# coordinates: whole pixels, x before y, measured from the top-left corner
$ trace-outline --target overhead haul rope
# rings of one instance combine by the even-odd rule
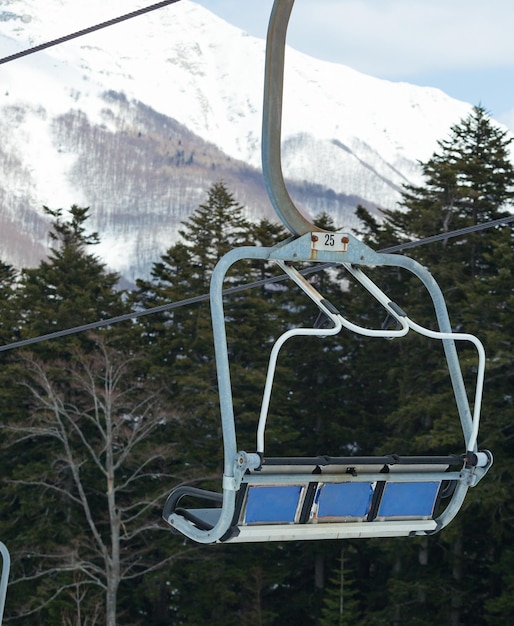
[[[180,0],[164,0],[160,2],[112,19],[53,40],[5,57],[0,58],[0,65],[10,62],[22,57],[27,56],[46,49],[66,42],[71,40],[114,25],[164,7],[177,2]]]
[[[208,294],[201,295],[143,310],[114,317],[27,339],[0,346],[0,352],[23,347],[44,341],[51,340],[113,324],[136,319],[149,315],[155,314],[206,301],[210,298]],[[507,217],[476,225],[463,228],[400,244],[379,250],[382,253],[395,253],[408,249],[484,230],[498,226],[505,225],[514,221],[514,215]],[[223,295],[228,295],[274,283],[282,282],[288,278],[285,274],[275,277],[264,279],[243,285],[228,288],[223,291]],[[301,275],[307,275],[336,266],[336,263],[322,263],[301,271]]]

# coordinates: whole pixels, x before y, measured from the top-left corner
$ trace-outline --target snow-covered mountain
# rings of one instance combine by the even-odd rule
[[[46,249],[48,225],[42,215],[41,205],[65,208],[73,203],[91,207],[93,229],[98,230],[103,244],[96,250],[110,265],[130,279],[147,274],[150,265],[175,240],[178,224],[204,200],[211,182],[223,179],[252,217],[273,216],[260,173],[260,147],[265,43],[228,24],[190,0],[182,0],[176,4],[0,66],[0,259],[19,265],[35,264]],[[403,183],[421,182],[418,161],[428,158],[441,138],[468,112],[471,105],[452,99],[439,90],[374,79],[341,65],[319,61],[287,49],[283,131],[283,167],[291,195],[304,211],[314,215],[326,209],[342,227],[354,225],[353,212],[358,202],[370,207],[394,207]],[[0,0],[0,57],[141,8],[141,0],[89,0],[84,4],[65,0]]]

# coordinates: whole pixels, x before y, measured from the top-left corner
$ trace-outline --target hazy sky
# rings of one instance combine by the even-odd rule
[[[317,58],[343,63],[355,69],[377,77],[438,87],[453,97],[475,104],[482,104],[498,119],[509,124],[514,131],[514,0],[373,0],[296,0],[289,25],[288,44]],[[265,37],[273,0],[194,0],[220,17],[256,36]]]

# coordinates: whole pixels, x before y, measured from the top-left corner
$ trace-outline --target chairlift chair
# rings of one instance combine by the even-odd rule
[[[376,253],[349,233],[335,233],[335,245],[319,243],[319,233],[309,233],[270,248],[243,247],[232,250],[222,258],[213,273],[210,292],[224,448],[224,470],[221,494],[184,485],[173,490],[164,507],[163,518],[177,531],[200,543],[225,542],[245,542],[403,536],[432,534],[447,525],[459,511],[469,487],[476,485],[493,463],[489,451],[478,451],[477,444],[486,355],[481,343],[474,335],[452,332],[443,295],[430,273],[414,260],[400,255]],[[463,432],[464,449],[461,455],[425,456],[332,457],[326,456],[269,458],[265,456],[265,429],[276,364],[280,349],[289,338],[305,335],[326,336],[338,333],[343,328],[366,336],[387,338],[400,337],[411,331],[442,342]],[[287,331],[276,340],[271,352],[257,431],[256,452],[238,451],[237,445],[222,295],[223,279],[229,268],[240,259],[274,260],[312,300],[330,323],[330,327],[296,328]],[[351,273],[397,323],[395,329],[368,329],[350,322],[289,263],[313,260],[340,264]],[[432,297],[439,331],[424,328],[409,318],[406,312],[388,298],[362,270],[362,266],[386,266],[403,268],[418,276]],[[477,351],[478,363],[473,408],[471,412],[455,345],[455,341],[472,343]]]
[[[185,485],[172,490],[164,507],[163,518],[174,531],[200,543],[225,543],[426,535],[438,532],[456,516],[462,505],[468,489],[476,485],[493,464],[490,451],[479,451],[477,444],[485,365],[485,353],[481,342],[474,335],[453,332],[442,292],[429,271],[414,260],[402,255],[377,253],[347,232],[326,232],[310,223],[298,210],[289,196],[282,176],[280,150],[285,35],[294,0],[274,0],[267,39],[262,148],[264,178],[270,199],[279,217],[294,236],[273,247],[242,247],[229,251],[217,264],[211,279],[210,298],[219,392],[224,454],[224,468],[220,493]],[[464,447],[461,454],[444,456],[330,456],[269,458],[265,454],[265,430],[276,364],[280,349],[287,340],[296,336],[327,336],[339,333],[343,328],[365,336],[384,338],[402,337],[411,331],[442,342],[463,434]],[[222,293],[225,274],[233,264],[244,259],[274,261],[317,306],[326,323],[309,328],[289,329],[277,339],[271,351],[257,432],[255,452],[239,451],[237,445]],[[303,262],[340,264],[378,302],[396,323],[395,329],[369,329],[349,321],[291,265]],[[433,302],[438,331],[425,328],[416,323],[368,277],[363,267],[396,267],[409,271],[423,283]],[[473,406],[471,410],[454,342],[470,342],[476,347],[478,363]]]

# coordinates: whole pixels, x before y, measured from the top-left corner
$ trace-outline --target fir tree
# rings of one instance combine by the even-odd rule
[[[213,358],[213,346],[210,313],[208,301],[189,307],[185,307],[142,321],[142,330],[151,342],[149,357],[152,369],[159,376],[165,376],[177,407],[188,419],[183,421],[184,426],[196,432],[197,450],[206,461],[209,457],[202,448],[219,432],[219,422],[217,412],[216,375]],[[248,223],[243,215],[243,207],[237,203],[223,183],[217,183],[212,186],[208,193],[208,199],[184,223],[179,233],[182,238],[169,249],[154,266],[150,281],[138,281],[138,291],[135,298],[140,306],[152,306],[208,294],[211,274],[218,260],[232,248],[248,242]],[[243,281],[235,272],[232,282]],[[216,456],[220,452],[215,446]]]
[[[19,321],[13,301],[15,297],[17,284],[18,274],[14,267],[1,261],[0,262],[0,344],[3,345],[14,340]]]
[[[277,557],[275,547],[219,546],[213,559],[210,554],[202,555],[201,563],[196,560],[184,564],[180,572],[167,574],[175,593],[171,599],[178,620],[191,623],[207,622],[222,625],[233,623],[256,624],[286,623],[301,619],[306,623],[315,623],[322,592],[313,586],[316,553],[296,546],[282,546]],[[208,305],[196,304],[141,321],[141,329],[150,342],[148,367],[166,380],[179,414],[174,436],[179,441],[178,452],[188,469],[188,482],[211,477],[213,489],[219,489],[221,450],[220,420]],[[225,297],[225,315],[239,448],[254,450],[256,431],[269,354],[275,338],[289,328],[294,317],[298,326],[304,321],[303,310],[297,311],[296,295],[292,300],[291,291],[298,291],[286,282],[277,286],[264,286]],[[154,267],[151,281],[139,282],[138,301],[140,305],[151,306],[207,293],[209,280],[216,261],[231,248],[246,243],[270,246],[286,236],[283,228],[264,221],[254,225],[242,222],[239,205],[234,205],[232,195],[213,188],[208,193],[228,199],[225,209],[207,210],[213,203],[209,200],[188,219],[181,230],[181,239],[165,253]],[[274,386],[273,403],[266,432],[266,453],[286,455],[304,451],[307,444],[299,432],[299,409],[297,398],[306,398],[300,389],[292,401],[291,386],[301,389],[302,382],[286,375],[296,355],[292,356],[285,354]],[[277,267],[264,262],[239,262],[228,276],[227,287],[277,275]],[[318,311],[302,296],[302,308],[309,308],[312,318]],[[251,572],[237,565],[252,562]],[[221,224],[228,236],[224,240],[219,234]],[[310,433],[314,427],[312,416],[308,416]],[[205,246],[212,246],[206,256]]]
[[[37,268],[25,269],[22,273],[19,294],[19,305],[24,311],[21,329],[22,337],[35,336],[69,328],[127,312],[122,293],[117,287],[119,276],[106,270],[105,265],[93,254],[89,252],[89,247],[99,243],[98,233],[88,233],[86,225],[89,215],[89,209],[72,205],[66,218],[62,209],[54,210],[45,207],[45,212],[53,218],[52,227],[49,234],[53,242],[48,259],[43,260]],[[76,338],[62,341],[60,346],[67,342],[77,343],[81,336],[74,336]],[[51,350],[56,348],[54,343]]]
[[[348,554],[355,556],[354,551],[345,544],[341,548],[341,554],[340,559],[326,588],[324,602],[320,624],[322,626],[357,626],[362,623],[360,614],[359,603],[356,597],[356,583],[351,570],[348,566]]]
[[[406,619],[416,605],[422,620],[452,624],[463,623],[467,618],[485,625],[488,607],[500,614],[504,595],[496,602],[491,599],[504,584],[497,564],[510,549],[512,537],[497,520],[502,511],[510,510],[510,497],[505,502],[505,473],[496,474],[497,464],[480,485],[469,493],[463,512],[442,534],[426,539],[426,544],[398,542],[389,559],[389,601],[366,622],[379,624],[386,615]],[[469,116],[451,129],[449,139],[439,142],[439,149],[422,167],[425,185],[405,188],[401,209],[386,212],[386,222],[381,226],[362,211],[373,245],[379,248],[407,239],[415,239],[504,217],[513,200],[514,172],[509,154],[511,139],[491,121],[482,107],[475,107]],[[495,448],[496,462],[510,467],[510,445],[504,436],[512,415],[507,380],[511,366],[504,350],[512,343],[506,328],[511,291],[508,287],[513,246],[510,229],[498,228],[413,249],[408,253],[428,267],[441,286],[449,306],[453,328],[476,334],[484,341],[489,359],[487,372],[480,446]],[[388,364],[386,432],[379,450],[384,452],[415,453],[461,451],[464,442],[440,345],[410,335],[405,340],[390,342],[375,358]],[[376,273],[386,290],[416,322],[429,326],[434,326],[433,306],[419,282],[400,272],[381,271]],[[464,375],[472,393],[476,364],[476,352],[459,346]],[[381,411],[374,414],[377,422],[384,420]]]
[[[128,614],[135,609],[133,601],[123,587],[124,579],[137,578],[171,556],[158,546],[149,549],[145,533],[157,527],[162,499],[170,486],[160,478],[169,471],[163,458],[170,455],[167,432],[171,411],[162,405],[160,391],[139,365],[130,329],[100,330],[94,335],[75,335],[36,346],[32,354],[15,352],[18,368],[9,378],[9,387],[22,391],[16,410],[3,413],[4,454],[11,460],[3,475],[2,495],[10,504],[1,517],[2,534],[14,557],[8,614],[22,618],[24,624],[82,623],[80,614],[95,623],[115,624],[118,592],[129,599],[125,607]],[[117,288],[117,275],[109,271],[87,248],[99,241],[97,233],[87,233],[88,210],[73,206],[67,218],[62,211],[47,211],[54,219],[50,235],[53,242],[49,257],[36,268],[25,270],[12,299],[12,314],[18,309],[22,336],[32,336],[124,313],[128,308]]]
[[[397,231],[410,238],[418,238],[483,223],[509,215],[507,209],[514,199],[514,167],[510,159],[510,145],[512,141],[508,134],[493,123],[482,106],[476,106],[469,115],[451,128],[449,139],[438,141],[439,150],[426,162],[421,164],[425,182],[423,186],[406,186],[400,210],[386,212],[388,218]],[[485,259],[489,243],[495,239],[494,232],[484,232],[466,237],[466,246],[450,241],[421,248],[414,253],[420,261],[429,261],[430,267],[436,266],[441,273],[440,280],[455,281],[455,272],[459,270],[466,279],[483,275],[489,265]],[[440,262],[442,248],[444,248],[444,264]],[[442,264],[448,267],[447,273],[442,271]]]
[[[19,276],[14,267],[0,261],[0,346],[10,344],[18,339],[21,320],[21,312],[18,306],[17,295]],[[0,354],[1,371],[0,376],[0,413],[5,420],[15,415],[23,401],[19,388],[11,383],[20,377],[17,371],[16,358],[10,351],[5,351]]]

